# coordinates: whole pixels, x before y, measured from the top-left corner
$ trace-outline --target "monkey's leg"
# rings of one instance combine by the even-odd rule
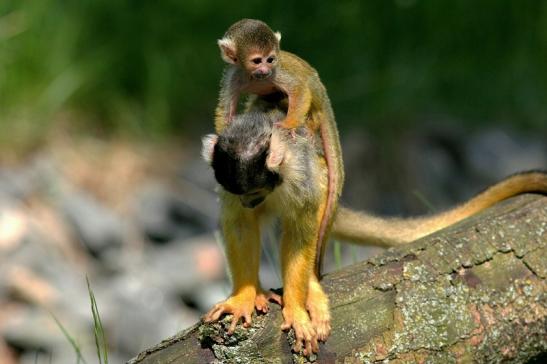
[[[302,89],[287,92],[288,98],[288,109],[286,118],[278,125],[285,129],[294,129],[302,125],[306,122],[307,115],[311,107],[312,97],[311,90],[307,87],[300,88]]]
[[[224,301],[217,304],[204,316],[204,321],[209,322],[218,320],[224,314],[233,314],[232,321],[228,333],[233,333],[239,320],[243,318],[245,328],[251,324],[251,317],[255,306],[255,302],[259,288],[258,275],[260,252],[260,236],[258,216],[255,210],[242,208],[238,200],[231,201],[231,196],[223,196],[223,205],[221,219],[221,224],[224,236],[226,248],[226,254],[233,284],[233,291],[230,297]]]
[[[283,279],[284,285],[283,301],[284,305],[283,312],[284,322],[282,326],[282,330],[293,328],[297,339],[292,349],[299,353],[304,345],[304,354],[308,355],[318,351],[317,335],[306,309],[306,301],[309,289],[309,283],[313,273],[315,255],[317,231],[319,220],[313,213],[303,213],[297,222],[287,218],[283,223],[283,232],[281,246]]]
[[[330,314],[328,297],[324,292],[315,274],[310,277],[307,300],[306,301],[306,307],[310,315],[311,321],[313,326],[316,331],[318,340],[322,341],[326,341],[326,340],[330,334],[331,329],[330,322]]]

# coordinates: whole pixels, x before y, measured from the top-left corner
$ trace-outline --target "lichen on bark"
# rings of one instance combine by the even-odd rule
[[[322,282],[331,302],[333,335],[320,348],[316,363],[416,363],[523,362],[547,350],[547,197],[525,195],[499,204],[474,217],[411,244],[390,250],[370,260],[327,275]],[[282,319],[279,307],[274,305],[267,315],[255,316],[253,327],[248,330],[239,327],[231,338],[225,336],[226,322],[198,326],[159,347],[149,349],[129,363],[143,364],[181,362],[188,363],[303,363],[310,361],[291,352],[288,336],[279,329]]]

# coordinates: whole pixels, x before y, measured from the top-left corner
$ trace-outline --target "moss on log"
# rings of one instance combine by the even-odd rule
[[[390,363],[524,362],[547,351],[547,196],[525,195],[501,203],[467,220],[400,248],[388,250],[382,255],[325,276],[322,283],[331,301],[333,334],[311,360],[320,363],[376,363],[388,359]],[[139,354],[129,364],[200,363],[303,363],[310,361],[290,351],[291,336],[279,330],[282,319],[279,307],[274,307],[269,314],[257,316],[251,329],[238,328],[233,336],[225,335],[226,321],[208,325],[198,324]]]

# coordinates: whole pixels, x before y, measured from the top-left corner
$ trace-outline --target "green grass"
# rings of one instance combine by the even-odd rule
[[[108,364],[108,348],[106,339],[97,304],[96,300],[89,281],[88,277],[86,275],[86,280],[88,289],[91,307],[94,325],[94,331],[95,343],[97,352],[97,356],[100,364]]]
[[[63,334],[74,350],[74,351],[76,355],[76,363],[79,364],[79,363],[88,364],[82,355],[82,354],[80,346],[74,338],[68,331],[64,326],[52,312],[50,312],[50,314],[57,325]]]
[[[350,249],[352,260],[352,264],[356,264],[358,262],[358,258],[357,247],[354,245],[350,245]]]
[[[341,269],[343,265],[342,262],[341,244],[339,241],[335,240],[333,243],[333,251],[335,264],[337,269]]]
[[[94,326],[94,334],[98,363],[101,364],[108,364],[108,349],[107,342],[94,293],[88,278],[86,275],[86,280],[90,303]],[[83,356],[81,348],[74,337],[69,332],[56,316],[51,311],[50,314],[57,325],[73,349],[76,355],[76,364],[87,364],[87,362]]]
[[[429,213],[434,213],[436,210],[435,206],[426,198],[424,194],[417,190],[415,190],[414,189],[413,194],[419,201],[421,203],[426,207]]]

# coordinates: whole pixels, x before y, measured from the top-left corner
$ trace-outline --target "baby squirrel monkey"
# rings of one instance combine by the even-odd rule
[[[338,203],[344,180],[344,174],[341,148],[333,111],[326,90],[317,73],[307,62],[295,55],[280,49],[281,33],[272,31],[263,21],[251,19],[242,19],[231,26],[218,42],[222,59],[228,64],[221,83],[220,99],[216,110],[215,121],[216,132],[220,134],[236,115],[240,94],[244,93],[264,97],[278,93],[286,94],[288,101],[287,114],[283,120],[275,124],[281,128],[290,130],[293,137],[295,128],[304,127],[312,134],[319,133],[328,172],[328,194],[316,240],[320,251],[324,250],[325,239]],[[315,269],[320,273],[322,255],[318,255]],[[250,98],[248,109],[258,98]]]
[[[222,187],[220,194],[222,211],[221,224],[225,239],[227,256],[234,286],[232,296],[225,301],[216,305],[205,317],[205,321],[215,321],[224,313],[232,314],[231,333],[241,317],[249,327],[254,308],[263,312],[267,311],[267,296],[261,288],[258,279],[258,268],[260,253],[260,224],[273,216],[280,220],[282,228],[281,244],[282,270],[284,285],[283,300],[284,330],[291,327],[295,330],[296,342],[293,350],[298,351],[303,347],[305,355],[318,350],[317,342],[326,340],[330,332],[330,318],[328,301],[313,271],[315,255],[320,254],[315,243],[321,219],[321,206],[327,198],[327,169],[322,158],[320,140],[298,128],[295,138],[285,130],[272,126],[285,115],[274,108],[260,110],[256,108],[239,116],[219,135],[209,135],[203,139],[203,157],[211,164],[218,182]],[[532,171],[514,175],[492,186],[465,203],[445,212],[425,217],[405,219],[383,218],[342,208],[337,211],[331,233],[338,238],[366,244],[389,246],[405,244],[462,220],[504,199],[527,192],[547,193],[547,176],[546,172]]]

